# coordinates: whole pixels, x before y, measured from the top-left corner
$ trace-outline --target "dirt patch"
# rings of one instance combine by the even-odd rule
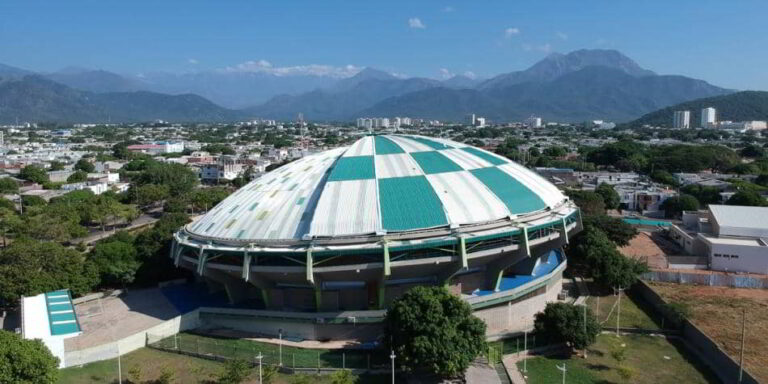
[[[668,302],[688,303],[692,311],[691,321],[716,342],[726,352],[738,362],[741,343],[742,310],[746,308],[747,319],[745,349],[745,366],[761,382],[768,382],[768,322],[768,290],[686,285],[653,282],[648,284]]]
[[[658,238],[660,235],[655,233],[639,232],[639,234],[630,240],[629,244],[623,247],[619,247],[619,250],[624,256],[644,260],[646,260],[650,268],[657,269],[662,269],[667,268],[667,263],[666,256],[670,250],[664,243],[660,243]]]

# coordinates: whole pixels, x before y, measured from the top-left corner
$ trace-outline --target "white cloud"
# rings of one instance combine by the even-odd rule
[[[509,27],[504,30],[504,37],[507,39],[509,39],[521,33],[521,31],[519,28],[513,27]]]
[[[525,51],[536,51],[541,52],[548,53],[552,51],[552,47],[550,43],[547,43],[538,45],[532,44],[523,44],[522,46]]]
[[[456,9],[452,6],[445,6],[442,11],[446,13],[454,12],[455,10]]]
[[[189,58],[187,61],[189,65],[190,64],[195,65],[199,63],[199,61],[198,60],[193,58]]]
[[[415,29],[426,29],[426,27],[424,23],[418,18],[409,18],[408,23],[409,27]]]
[[[563,41],[568,40],[569,36],[566,33],[558,31],[557,33],[556,31],[556,36]]]
[[[439,68],[440,76],[443,79],[448,79],[454,76],[455,74],[447,69],[445,68]]]
[[[477,77],[477,76],[474,72],[470,71],[466,71],[462,74],[466,77],[472,79],[476,79]]]
[[[352,76],[361,71],[362,67],[352,65],[348,65],[339,67],[328,65],[314,64],[280,67],[274,66],[268,60],[249,61],[232,66],[224,68],[223,71],[230,72],[243,72],[266,73],[278,76],[297,76],[302,75],[323,76],[327,76],[339,78],[344,78]]]

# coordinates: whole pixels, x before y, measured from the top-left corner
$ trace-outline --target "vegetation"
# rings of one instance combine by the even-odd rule
[[[645,125],[670,127],[672,123],[671,117],[674,111],[683,110],[691,110],[691,122],[700,122],[700,112],[703,108],[712,107],[716,108],[719,120],[741,121],[758,120],[768,120],[768,92],[756,91],[744,91],[721,96],[698,99],[667,107],[645,115],[627,125],[633,127],[639,127]]]
[[[19,189],[19,185],[16,181],[9,177],[0,178],[0,194],[13,194],[18,193]]]
[[[751,190],[743,190],[737,192],[728,199],[725,204],[729,205],[752,206],[756,206],[760,207],[764,206],[768,206],[768,201],[755,191]]]
[[[2,330],[0,330],[0,375],[0,383],[6,383],[53,384],[57,382],[59,361],[40,340],[30,340],[21,338],[20,335]]]
[[[49,181],[48,175],[44,169],[36,165],[28,165],[20,170],[19,175],[20,178],[28,181],[36,183],[41,184],[45,183]]]
[[[596,193],[602,197],[604,204],[606,209],[618,209],[620,202],[620,196],[611,185],[605,183],[601,183],[595,190]]]
[[[583,349],[595,342],[597,336],[600,331],[600,326],[591,310],[587,307],[574,305],[567,303],[555,302],[547,304],[543,312],[540,312],[535,315],[534,326],[537,333],[544,334],[548,337],[550,341],[568,343],[572,348]],[[583,314],[586,310],[586,316]]]
[[[697,211],[700,207],[700,203],[694,196],[685,194],[680,195],[667,198],[661,205],[661,209],[664,210],[666,218],[680,218],[683,211]]]
[[[385,322],[385,341],[388,349],[392,349],[397,357],[398,364],[409,370],[425,370],[443,377],[454,377],[465,371],[474,358],[485,351],[485,323],[472,315],[472,311],[468,304],[442,287],[429,287],[419,286],[411,289],[393,303],[387,312]]]

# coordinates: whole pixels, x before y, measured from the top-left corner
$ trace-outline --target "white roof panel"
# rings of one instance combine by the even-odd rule
[[[372,156],[374,153],[374,141],[373,136],[365,136],[357,141],[349,147],[349,149],[344,153],[343,157],[358,156]]]
[[[466,170],[481,168],[492,166],[492,164],[487,161],[464,150],[458,149],[441,150],[440,153],[444,155],[461,167]]]
[[[429,182],[441,201],[450,224],[465,224],[486,222],[501,219],[510,215],[506,205],[469,172],[465,171],[432,174],[426,176]]]
[[[399,154],[379,155],[375,156],[376,177],[380,179],[385,178],[422,175],[423,172],[416,161],[407,153],[403,153]]]
[[[433,151],[434,149],[426,145],[414,140],[412,140],[402,136],[389,135],[385,137],[393,141],[397,144],[406,152],[416,152]]]
[[[376,180],[371,178],[366,180],[356,180],[327,182],[316,207],[315,215],[322,220],[313,220],[309,233],[313,236],[330,236],[360,234],[375,233],[378,228],[378,202]]]
[[[768,238],[768,207],[737,206],[725,205],[709,205],[709,209],[719,228],[719,236],[732,236],[759,237]]]
[[[545,179],[536,173],[514,162],[510,162],[501,166],[497,167],[517,180],[541,198],[547,206],[552,207],[556,205],[565,198],[564,194],[555,186]]]

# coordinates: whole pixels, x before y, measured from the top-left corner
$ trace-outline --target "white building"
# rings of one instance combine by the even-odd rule
[[[673,128],[681,128],[686,129],[690,128],[690,111],[684,110],[686,111],[675,111],[673,117]]]
[[[237,158],[230,156],[220,156],[216,163],[212,164],[205,164],[200,167],[200,179],[204,182],[218,182],[222,180],[232,180],[238,177],[244,170],[244,165]]]
[[[530,117],[524,121],[525,125],[526,125],[531,128],[541,128],[542,126],[542,120],[540,117],[532,116]]]
[[[709,269],[721,271],[768,274],[768,211],[768,207],[757,207],[718,205],[709,205],[709,211],[683,212],[683,223],[682,227],[674,225],[670,226],[670,237],[674,240],[690,254],[707,257]]]
[[[477,117],[475,120],[475,126],[481,128],[486,126],[486,119],[483,117]]]
[[[700,126],[703,128],[709,128],[714,126],[716,122],[716,111],[714,107],[709,107],[701,110],[701,115]]]

